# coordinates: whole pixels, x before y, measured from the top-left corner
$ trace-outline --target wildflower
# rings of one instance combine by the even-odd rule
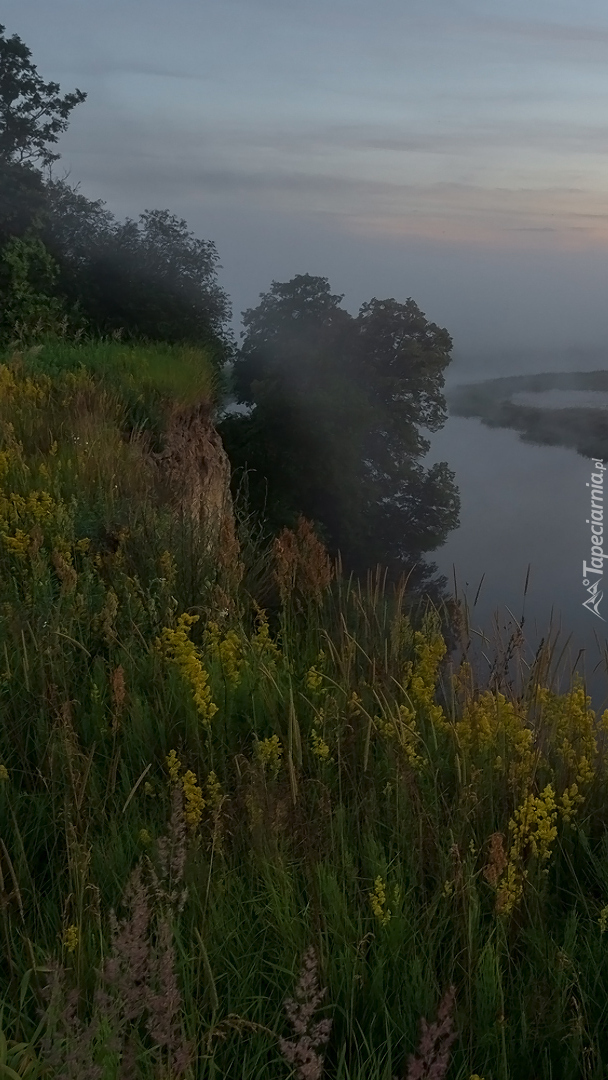
[[[220,808],[224,797],[221,786],[214,771],[210,771],[205,786],[207,797],[207,801],[214,811]]]
[[[177,568],[175,560],[173,556],[168,550],[164,550],[159,557],[159,570],[162,577],[170,588],[175,582],[177,572]]]
[[[369,893],[372,910],[375,916],[383,926],[389,922],[391,917],[391,910],[386,908],[386,888],[382,877],[378,876],[375,880],[374,886],[374,890]]]
[[[427,759],[423,758],[417,753],[416,746],[420,741],[420,735],[417,729],[414,711],[402,704],[398,709],[396,715],[388,718],[378,715],[373,717],[375,727],[384,738],[395,742],[402,751],[407,761],[412,768],[419,768],[425,764]]]
[[[176,751],[172,749],[166,759],[166,763],[169,773],[171,783],[175,784],[178,780],[179,772],[182,767],[181,762],[177,757]]]
[[[514,843],[519,853],[523,851],[526,841],[530,843],[533,854],[538,856],[542,861],[546,861],[550,856],[550,845],[557,835],[557,829],[554,824],[556,816],[556,809],[552,785],[548,784],[538,798],[530,794],[520,808],[515,811],[515,822],[512,818],[509,823],[514,835]]]
[[[197,648],[188,636],[191,625],[198,620],[198,616],[191,616],[185,613],[178,620],[178,627],[175,631],[168,628],[163,629],[161,637],[155,644],[171,659],[176,663],[182,675],[191,686],[195,705],[205,726],[209,726],[212,719],[219,709],[211,700],[211,690],[208,684],[209,676],[202,664]]]
[[[263,657],[266,663],[274,661],[281,655],[281,651],[277,643],[273,641],[270,635],[269,625],[265,610],[255,603],[253,603],[256,611],[255,626],[255,632],[251,640],[251,645],[254,651],[259,657]]]
[[[322,686],[323,682],[323,674],[319,672],[315,666],[309,668],[306,677],[306,683],[307,689],[311,691],[312,693],[323,692]]]
[[[138,838],[140,843],[147,846],[147,845],[151,844],[152,840],[150,833],[145,829],[141,829]]]
[[[569,823],[572,819],[577,804],[582,803],[585,798],[578,792],[578,786],[575,782],[563,792],[561,799],[562,804],[560,808],[565,823]]]
[[[124,674],[124,670],[121,664],[113,670],[111,677],[111,684],[113,703],[116,714],[119,715],[124,705],[126,696],[126,692]]]
[[[238,686],[241,680],[241,671],[245,663],[242,653],[242,642],[236,631],[230,630],[222,637],[218,624],[214,622],[208,622],[204,637],[205,643],[214,659],[218,659],[221,663],[224,675],[233,686]]]
[[[557,748],[565,766],[574,773],[574,779],[580,790],[589,785],[594,777],[594,766],[597,755],[597,745],[595,727],[595,712],[590,708],[591,698],[585,694],[584,686],[578,677],[568,695],[556,695],[545,687],[539,688],[538,699],[542,709],[543,724],[551,731],[554,744]]]
[[[275,540],[273,546],[275,565],[275,579],[279,588],[282,604],[286,602],[296,588],[306,597],[317,603],[321,602],[323,592],[329,587],[333,574],[331,563],[325,548],[315,535],[313,525],[301,516],[296,532],[285,528]]]
[[[497,898],[497,910],[508,915],[522,895],[524,881],[528,875],[527,870],[522,872],[523,858],[528,846],[541,863],[547,861],[551,855],[550,847],[557,834],[555,823],[557,812],[552,785],[548,784],[538,798],[530,793],[509,821],[509,826],[513,839],[504,876],[500,882],[501,888]],[[496,884],[496,875],[489,865],[484,871],[484,875],[492,884]],[[504,853],[500,851],[500,861],[504,866]],[[498,851],[498,843],[494,851]],[[502,836],[499,843],[502,845]]]
[[[256,743],[256,754],[257,760],[261,763],[264,770],[269,766],[273,781],[277,778],[281,763],[281,757],[283,753],[283,748],[277,734]]]
[[[523,893],[523,882],[527,876],[527,871],[522,872],[518,866],[510,860],[507,864],[504,878],[501,879],[501,888],[498,894],[496,902],[496,910],[497,914],[509,915],[518,902]]]
[[[3,532],[1,535],[8,550],[19,556],[26,556],[30,545],[30,535],[22,530],[17,528],[14,537]]]
[[[608,906],[605,906],[600,913],[599,921],[600,931],[602,934],[606,931],[608,924]]]
[[[114,625],[119,605],[118,598],[114,590],[110,587],[107,591],[105,596],[104,605],[98,617],[98,622],[101,628],[103,636],[107,644],[111,644],[116,636]]]
[[[202,812],[206,804],[194,773],[189,770],[185,774],[182,780],[182,785],[185,801],[185,806],[184,815],[187,823],[193,831],[199,826],[202,815]]]
[[[144,793],[151,797],[156,797],[156,792],[152,783],[148,782],[144,782]],[[176,753],[173,750],[172,753]]]
[[[68,593],[72,592],[76,585],[78,580],[78,576],[72,565],[63,555],[59,550],[53,549],[51,558],[57,574],[61,582],[61,593]]]
[[[330,750],[329,746],[322,738],[314,728],[311,730],[311,741],[313,754],[323,760],[327,760],[329,756]]]
[[[433,725],[444,730],[447,726],[442,707],[434,703],[434,699],[439,665],[446,651],[447,647],[441,635],[429,627],[423,632],[418,630],[414,635],[415,664],[408,663],[405,668],[405,688],[415,712],[410,711],[412,718],[420,708],[427,714]]]
[[[502,833],[496,832],[490,836],[490,858],[487,864],[483,869],[483,876],[490,885],[495,885],[507,864],[507,857],[502,846],[503,838]]]
[[[453,1009],[455,997],[455,986],[450,986],[440,1004],[438,1011],[438,1019],[436,1023],[429,1025],[425,1018],[421,1019],[421,1028],[422,1036],[418,1051],[419,1057],[409,1056],[407,1080],[422,1080],[426,1078],[437,1080],[443,1080],[449,1066],[449,1050],[456,1037],[456,1033],[452,1031],[452,1020],[451,1013]]]
[[[293,998],[285,1000],[285,1010],[297,1039],[279,1039],[279,1049],[288,1063],[296,1067],[295,1080],[320,1080],[323,1070],[323,1060],[317,1049],[328,1042],[332,1024],[332,1019],[325,1019],[313,1024],[312,1019],[326,992],[326,988],[320,991],[317,976],[318,963],[314,949],[311,945],[303,959],[303,965]]]
[[[360,715],[361,710],[360,708],[363,703],[362,698],[354,691],[353,691],[348,701],[348,706],[352,711],[354,715]]]
[[[0,781],[7,781],[9,777],[8,770],[4,764],[0,763]]]
[[[63,945],[66,949],[68,953],[73,954],[75,951],[79,943],[79,930],[77,925],[73,924],[66,929],[63,940]]]

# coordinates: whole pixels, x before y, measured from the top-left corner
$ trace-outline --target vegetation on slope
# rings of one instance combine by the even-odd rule
[[[466,659],[452,672],[442,634],[444,612],[412,605],[405,583],[386,589],[381,572],[357,584],[329,559],[309,523],[303,519],[271,540],[241,512],[237,539],[214,551],[188,514],[175,513],[155,457],[177,407],[202,404],[211,411],[229,346],[221,333],[227,299],[216,287],[214,246],[191,240],[184,224],[162,210],[117,227],[106,212],[60,182],[45,184],[28,162],[55,160],[49,149],[84,93],[58,98],[59,86],[41,82],[23,42],[0,27],[0,290],[3,350],[0,374],[0,1076],[108,1079],[228,1076],[348,1080],[540,1077],[553,1080],[603,1077],[608,1063],[606,929],[608,925],[605,752],[608,713],[597,722],[579,683],[561,697],[551,690],[551,656],[544,650],[516,683],[497,676],[489,689],[475,687]],[[130,340],[84,340],[90,328]],[[420,1016],[437,1016],[418,1042]]]
[[[36,353],[6,353],[0,368],[0,834],[3,1050],[5,1075],[80,1077],[340,1077],[447,1077],[601,1077],[607,1063],[608,962],[603,934],[608,919],[604,718],[597,724],[580,685],[563,697],[548,690],[547,657],[540,657],[521,687],[476,688],[465,661],[452,678],[435,610],[408,610],[406,588],[384,589],[381,576],[359,585],[341,576],[304,520],[264,549],[240,521],[241,547],[212,554],[186,518],[171,514],[158,493],[146,432],[132,422],[129,348],[118,343],[68,345],[48,340]],[[175,365],[152,352],[159,416],[185,390],[170,387]],[[433,1017],[439,1018],[415,1061],[420,1016]]]

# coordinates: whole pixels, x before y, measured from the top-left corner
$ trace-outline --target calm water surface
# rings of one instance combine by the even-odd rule
[[[558,631],[558,648],[566,646],[565,662],[582,673],[596,709],[608,708],[608,680],[606,661],[608,646],[608,571],[606,592],[600,609],[606,622],[581,606],[587,595],[582,584],[582,561],[589,556],[589,487],[592,463],[569,449],[525,444],[513,430],[485,427],[480,420],[450,416],[444,428],[432,437],[428,462],[445,460],[454,471],[461,496],[461,525],[431,557],[453,585],[455,575],[459,596],[467,598],[479,662],[488,672],[489,664],[482,655],[493,656],[497,635],[504,641],[522,620],[526,644],[523,655],[530,662],[542,638]],[[529,583],[525,599],[524,588],[529,566]]]

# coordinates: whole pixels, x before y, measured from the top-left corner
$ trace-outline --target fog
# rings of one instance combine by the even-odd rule
[[[454,342],[453,362],[447,374],[448,382],[544,370],[583,370],[604,366],[608,357],[608,306],[605,300],[608,271],[608,252],[525,251],[491,252],[482,248],[354,237],[311,220],[286,219],[268,214],[249,222],[242,211],[229,222],[216,214],[214,235],[223,265],[219,278],[232,299],[234,333],[240,332],[240,312],[259,303],[259,294],[268,289],[272,280],[285,281],[302,272],[328,277],[333,292],[344,293],[343,305],[353,316],[366,299],[393,297],[401,302],[411,295],[431,321],[447,328]]]

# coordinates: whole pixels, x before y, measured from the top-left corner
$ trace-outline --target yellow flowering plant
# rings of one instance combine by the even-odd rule
[[[382,926],[387,925],[391,918],[391,911],[387,906],[386,889],[386,885],[381,875],[375,878],[374,888],[369,894],[370,903],[374,916]]]
[[[179,617],[176,629],[164,628],[160,639],[156,639],[156,646],[165,656],[174,662],[191,688],[195,705],[205,727],[209,727],[213,717],[219,709],[212,700],[211,690],[208,684],[209,676],[202,663],[198,649],[189,637],[190,628],[198,620],[199,616],[192,616],[185,613]]]
[[[256,742],[255,751],[256,758],[261,765],[264,771],[268,768],[272,779],[276,781],[281,765],[281,760],[283,753],[283,748],[278,736],[275,734],[269,738]]]

